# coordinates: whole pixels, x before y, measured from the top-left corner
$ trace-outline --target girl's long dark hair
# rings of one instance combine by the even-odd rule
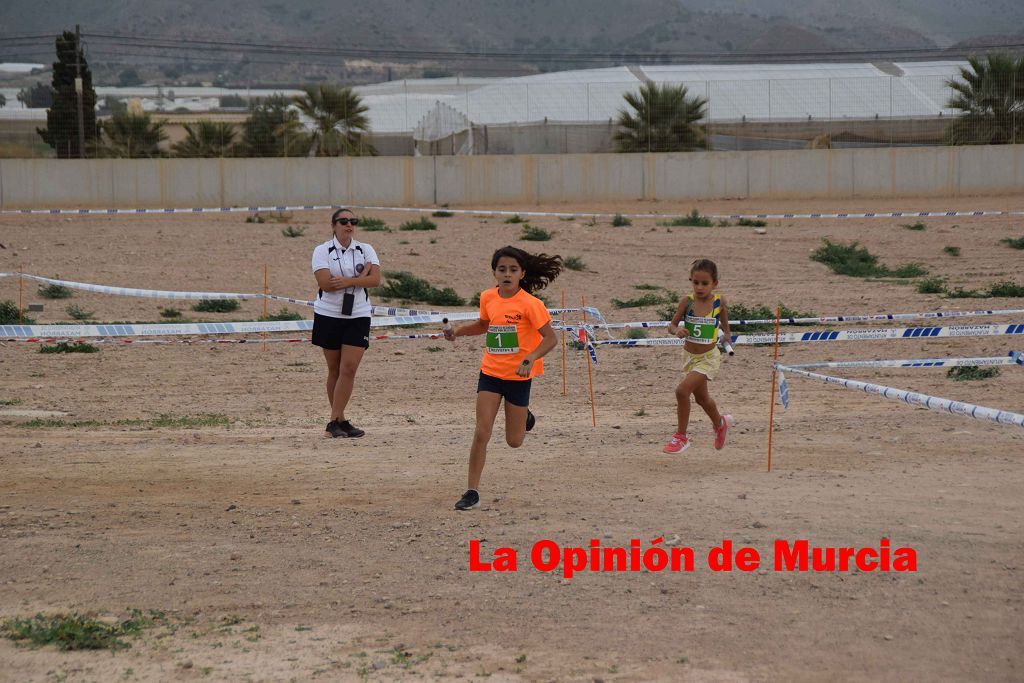
[[[496,271],[498,260],[502,257],[509,257],[515,259],[521,268],[526,272],[519,286],[530,294],[544,288],[559,275],[562,270],[562,257],[558,255],[550,256],[543,254],[531,254],[521,249],[511,246],[506,246],[495,251],[491,263],[491,269]]]

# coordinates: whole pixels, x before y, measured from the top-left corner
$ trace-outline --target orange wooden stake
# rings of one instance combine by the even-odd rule
[[[585,353],[588,373],[588,379],[590,399],[592,411],[592,425],[596,428],[596,409],[594,399],[594,394],[592,376],[592,371],[590,354],[584,349]],[[585,297],[581,296],[581,307],[586,308]],[[585,324],[586,321],[586,312],[582,311],[583,318],[582,319]],[[587,335],[584,330],[584,335]]]
[[[767,472],[771,472],[772,456],[772,441],[774,421],[774,411],[777,371],[774,365],[778,358],[779,333],[781,313],[781,304],[777,308],[774,350],[774,355],[772,381],[768,438]]]
[[[563,397],[567,396],[566,371],[566,343],[565,320],[565,311],[566,303],[565,290],[562,288],[562,302],[561,306],[563,310],[561,316],[562,327],[561,336],[561,352],[562,374],[562,395]]]

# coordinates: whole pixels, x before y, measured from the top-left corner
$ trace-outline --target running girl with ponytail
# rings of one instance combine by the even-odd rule
[[[481,293],[479,320],[444,329],[444,337],[451,342],[458,337],[486,334],[486,344],[478,380],[476,407],[476,423],[468,467],[468,489],[454,506],[456,510],[469,510],[478,506],[480,499],[478,488],[486,458],[486,452],[500,404],[504,400],[506,442],[513,448],[521,446],[527,432],[533,428],[536,419],[529,408],[532,378],[544,373],[542,357],[555,347],[557,339],[551,325],[551,318],[543,302],[532,294],[548,285],[562,270],[561,256],[533,255],[509,245],[498,250],[492,255],[491,266],[497,285]]]

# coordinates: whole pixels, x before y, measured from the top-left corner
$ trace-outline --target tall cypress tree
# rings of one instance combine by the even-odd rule
[[[58,158],[81,158],[85,156],[79,142],[78,105],[75,80],[80,68],[83,87],[82,98],[82,113],[86,150],[97,137],[96,116],[95,112],[96,94],[92,84],[92,76],[75,32],[66,31],[56,39],[57,61],[53,63],[52,89],[53,93],[53,105],[47,110],[47,129],[36,129],[42,139],[56,151]],[[76,69],[76,56],[80,67]]]

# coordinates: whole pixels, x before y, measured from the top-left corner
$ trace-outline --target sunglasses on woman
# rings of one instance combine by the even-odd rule
[[[350,225],[354,226],[358,224],[358,218],[351,218],[343,217],[335,220],[334,223],[344,225]]]

